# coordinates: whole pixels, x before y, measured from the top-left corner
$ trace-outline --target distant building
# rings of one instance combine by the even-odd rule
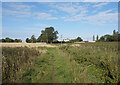
[[[95,43],[95,41],[88,41],[91,43]]]
[[[79,43],[89,43],[89,41],[83,41],[79,42],[73,42],[78,44]],[[91,40],[91,42],[92,42],[92,41]]]
[[[63,39],[64,42],[69,42],[71,40],[69,39]]]
[[[81,41],[87,43],[90,41]]]

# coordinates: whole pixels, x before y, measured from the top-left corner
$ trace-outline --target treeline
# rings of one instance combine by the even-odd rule
[[[118,31],[114,30],[113,29],[113,34],[111,35],[107,34],[103,36],[99,37],[101,38],[95,41],[99,42],[109,42],[120,41],[120,33]]]
[[[41,31],[41,34],[36,40],[35,35],[32,35],[31,38],[26,38],[26,42],[29,43],[43,42],[49,43],[58,42],[57,40],[58,36],[57,37],[58,31],[55,31],[53,27],[46,27],[48,28],[44,28],[46,29]]]
[[[43,42],[50,43],[61,43],[62,42],[60,41],[56,40],[58,39],[57,33],[58,35],[58,31],[55,31],[53,27],[46,27],[48,28],[44,28],[46,29],[41,31],[41,34],[36,40],[35,35],[32,35],[31,38],[26,38],[26,42],[29,43]],[[75,38],[77,39],[73,39],[67,42],[68,43],[79,42],[84,40],[80,37]],[[63,44],[64,42],[65,44],[65,41],[62,41]]]
[[[35,35],[33,35],[29,38],[26,38],[26,42],[29,43],[43,42],[50,43],[61,43],[61,41],[56,40],[58,39],[57,33],[58,35],[58,31],[56,31],[55,32],[54,27],[48,27],[46,28],[44,29],[46,30],[42,30],[40,36],[37,38],[35,38]],[[100,42],[107,42],[120,41],[120,33],[119,32],[114,30],[112,35],[107,34],[103,36],[102,36],[99,38],[98,34],[96,37],[96,41],[95,38],[94,34],[93,36],[93,41]],[[11,39],[7,37],[8,38],[2,39],[0,39],[0,42],[22,42],[22,40],[20,39]],[[68,43],[80,42],[84,40],[80,37],[75,38],[77,39],[72,39],[68,41],[67,42]],[[63,44],[64,43],[67,41],[62,41]]]
[[[22,42],[22,40],[20,39],[13,39],[6,37],[8,38],[2,39],[0,39],[0,42]]]

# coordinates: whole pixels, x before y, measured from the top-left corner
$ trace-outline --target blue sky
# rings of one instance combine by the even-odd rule
[[[28,37],[30,38],[33,33],[36,37],[36,38],[40,35],[41,31],[47,27],[52,26],[59,32],[59,35],[63,35],[63,38],[67,38],[71,39],[75,38],[79,36],[83,38],[83,40],[92,40],[93,35],[97,36],[97,35],[101,36],[105,34],[112,34],[113,29],[118,30],[118,3],[116,2],[103,2],[105,3],[97,2],[99,3],[91,2],[92,3],[84,2],[56,2],[58,3],[52,2],[22,2],[24,3],[18,2],[5,2],[3,3],[2,4],[2,36],[3,38],[7,37],[14,38],[19,38],[23,40],[23,41]]]

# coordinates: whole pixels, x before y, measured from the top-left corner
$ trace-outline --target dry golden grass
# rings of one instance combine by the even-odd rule
[[[4,47],[26,47],[24,46],[31,47],[57,47],[57,46],[49,44],[37,43],[0,43],[0,48],[1,46]]]

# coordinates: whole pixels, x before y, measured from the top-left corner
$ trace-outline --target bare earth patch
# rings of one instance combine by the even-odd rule
[[[57,47],[57,46],[50,44],[37,43],[0,43],[0,47],[23,47],[27,46],[28,47]]]

